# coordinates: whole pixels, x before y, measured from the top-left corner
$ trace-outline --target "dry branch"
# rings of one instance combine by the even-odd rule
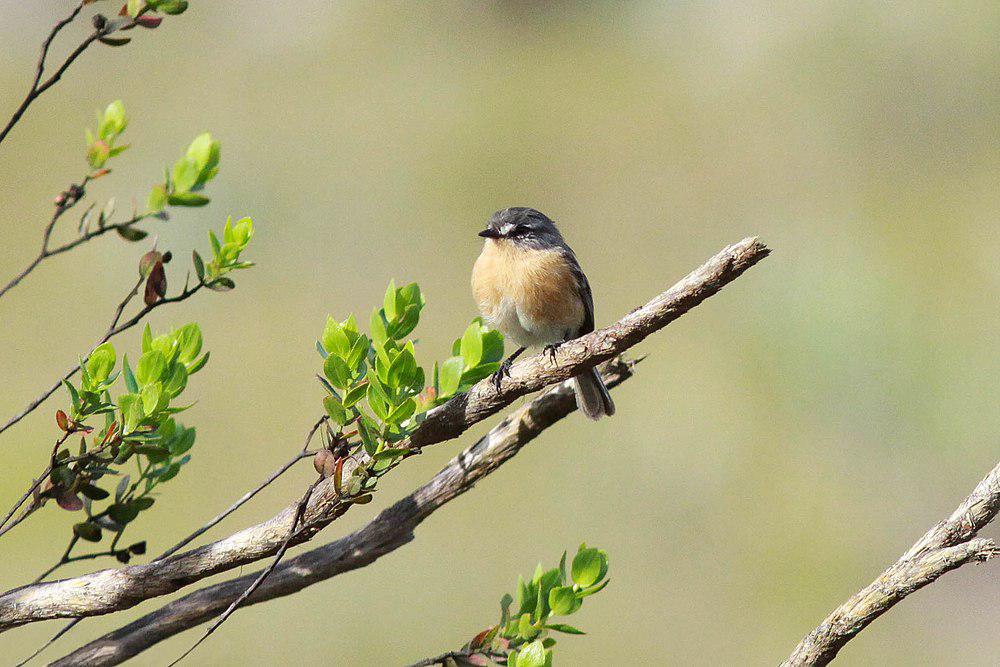
[[[836,609],[798,644],[790,656],[782,663],[783,667],[825,665],[836,657],[840,649],[876,619],[910,594],[931,583],[947,572],[971,562],[982,562],[1000,553],[994,540],[975,537],[979,531],[992,521],[1000,510],[1000,464],[998,464],[948,518],[934,526],[902,556],[875,580]]]
[[[573,392],[568,383],[562,383],[515,411],[478,441],[453,459],[426,484],[382,512],[366,526],[347,536],[303,554],[278,567],[245,604],[254,604],[293,594],[306,587],[369,564],[411,541],[416,527],[436,510],[473,487],[476,482],[500,467],[542,432],[576,409]],[[221,613],[259,577],[257,572],[196,591],[86,645],[54,663],[60,667],[75,665],[102,666],[119,664],[171,636],[209,620]],[[614,387],[631,377],[634,362],[614,360],[601,370],[608,387]]]
[[[419,448],[454,438],[523,395],[563,380],[620,354],[714,294],[770,253],[764,245],[751,238],[728,247],[674,286],[610,326],[560,346],[554,362],[542,354],[514,364],[510,377],[497,392],[488,379],[431,412],[409,438],[396,446]],[[149,598],[165,595],[204,578],[274,555],[284,542],[298,509],[294,504],[271,519],[210,544],[146,564],[101,571],[79,577],[23,587],[0,596],[0,631],[42,620],[106,614],[129,608]],[[351,503],[340,500],[330,479],[318,486],[307,508],[297,542],[304,542],[349,509]]]

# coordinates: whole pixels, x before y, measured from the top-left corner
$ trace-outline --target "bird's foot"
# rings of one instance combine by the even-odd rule
[[[497,371],[492,374],[491,379],[496,391],[499,393],[502,381],[504,376],[510,377],[510,368],[514,360],[508,358],[502,361]]]
[[[543,352],[548,354],[553,364],[557,363],[556,362],[556,355],[557,351],[565,341],[560,341],[555,343],[549,344],[544,346]]]

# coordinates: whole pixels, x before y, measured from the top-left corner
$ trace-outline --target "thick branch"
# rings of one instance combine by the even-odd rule
[[[876,619],[910,594],[931,583],[945,573],[971,562],[981,562],[1000,554],[1000,550],[992,539],[976,538],[977,533],[994,519],[1000,509],[1000,464],[998,464],[948,518],[932,528],[897,561],[888,568],[875,580],[836,609],[815,629],[800,642],[782,666],[826,665],[836,657],[840,649]]]
[[[245,604],[254,604],[293,594],[308,586],[365,566],[411,541],[416,527],[436,510],[472,488],[476,482],[500,467],[543,431],[576,409],[572,388],[563,383],[516,410],[486,435],[451,461],[427,483],[380,514],[362,529],[326,545],[303,554],[278,567]],[[215,617],[230,605],[259,576],[254,573],[196,591],[82,647],[53,664],[62,667],[73,665],[103,666],[119,664],[163,640]],[[603,369],[603,377],[611,388],[631,377],[633,363],[616,360]]]
[[[747,239],[723,250],[679,283],[612,325],[560,346],[554,363],[542,354],[512,366],[510,379],[496,392],[488,378],[429,414],[408,440],[397,444],[402,447],[423,447],[454,438],[524,394],[567,379],[630,348],[655,331],[662,328],[721,289],[767,255],[769,250],[755,239]],[[0,596],[0,630],[48,619],[105,614],[126,609],[146,599],[173,592],[200,579],[274,555],[283,543],[298,509],[293,504],[271,519],[213,543],[151,563],[98,572],[76,578],[22,587]],[[330,479],[318,486],[307,508],[298,542],[306,541],[349,509],[351,501],[341,501]]]

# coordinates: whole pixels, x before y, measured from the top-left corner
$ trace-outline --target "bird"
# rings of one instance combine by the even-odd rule
[[[536,209],[525,207],[510,207],[495,212],[479,235],[485,239],[483,250],[474,264],[471,281],[474,298],[487,324],[515,342],[520,347],[503,361],[491,378],[498,392],[505,374],[509,376],[512,362],[529,347],[542,346],[554,361],[557,348],[563,343],[594,331],[594,305],[591,287],[573,251],[562,236],[553,220]],[[577,406],[589,418],[595,420],[614,414],[615,406],[596,368],[589,368],[572,378]]]

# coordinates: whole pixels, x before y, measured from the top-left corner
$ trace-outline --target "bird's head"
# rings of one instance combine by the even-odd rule
[[[534,208],[520,207],[510,207],[498,211],[491,216],[485,229],[479,232],[479,236],[494,241],[506,241],[516,244],[539,248],[543,248],[562,243],[562,238],[554,222],[544,214]]]

